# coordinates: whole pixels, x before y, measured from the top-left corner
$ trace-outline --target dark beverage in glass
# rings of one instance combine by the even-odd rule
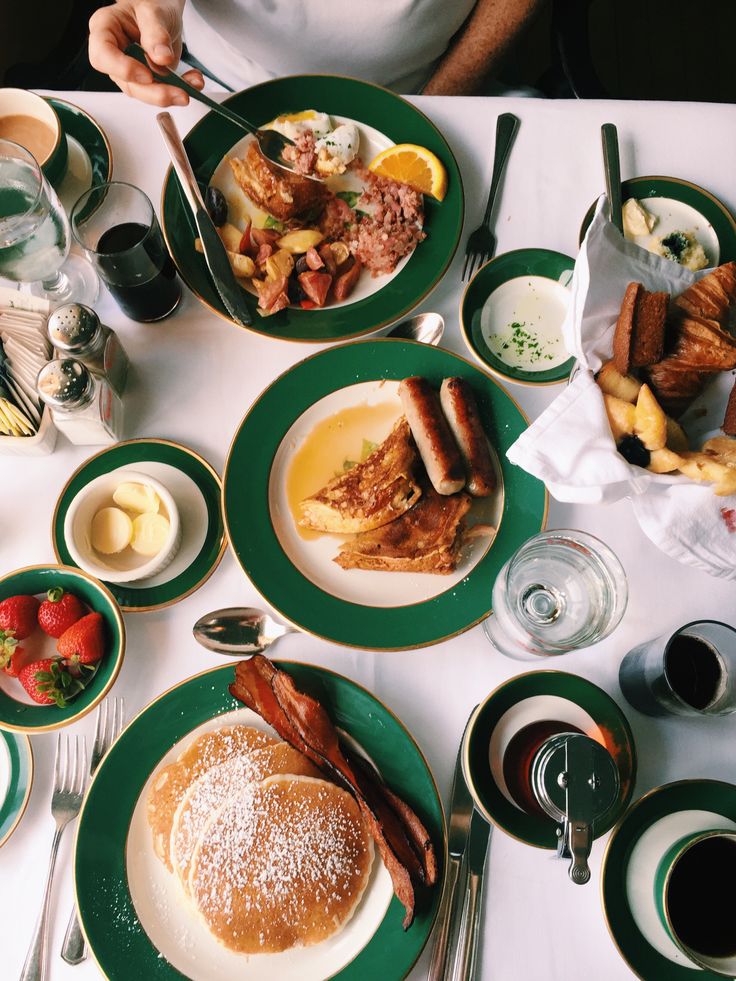
[[[683,853],[672,869],[667,889],[666,904],[673,932],[681,942],[697,954],[710,958],[733,958],[736,954],[736,929],[734,925],[733,910],[727,891],[736,876],[736,840],[729,836],[715,834],[696,842]]]
[[[723,715],[736,711],[736,631],[728,625],[715,621],[695,621],[680,628],[670,635],[664,635],[632,649],[621,662],[619,680],[623,695],[632,706],[647,715],[658,716],[671,714],[686,715]]]
[[[181,297],[181,287],[151,203],[143,192],[131,185],[120,182],[111,182],[91,189],[78,200],[73,209],[71,218],[74,234],[89,256],[109,290],[125,314],[135,321],[148,322],[159,320],[169,315],[177,306]]]

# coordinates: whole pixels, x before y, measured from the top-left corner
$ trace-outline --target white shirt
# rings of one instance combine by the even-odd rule
[[[188,0],[184,12],[184,38],[191,53],[212,73],[236,91],[282,75],[319,73],[347,75],[384,85],[404,94],[420,91],[454,35],[475,5],[475,0]]]

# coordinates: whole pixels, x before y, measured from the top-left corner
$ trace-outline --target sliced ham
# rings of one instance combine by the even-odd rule
[[[323,307],[332,282],[332,277],[327,273],[310,270],[299,275],[297,280],[307,297],[320,307]]]
[[[322,257],[315,247],[310,247],[307,251],[305,256],[306,262],[310,270],[316,271],[326,267]]]
[[[353,258],[352,264],[334,279],[333,290],[334,299],[339,302],[346,299],[353,290],[361,274],[362,264],[359,259]]]
[[[251,232],[251,237],[254,243],[259,246],[266,244],[273,246],[282,237],[282,233],[269,229],[252,227]]]
[[[288,305],[287,283],[287,279],[284,275],[276,279],[263,281],[259,289],[259,299],[258,304],[261,309],[270,310],[281,293],[287,294],[287,303]]]

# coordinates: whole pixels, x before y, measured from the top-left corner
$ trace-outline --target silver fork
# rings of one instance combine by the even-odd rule
[[[68,734],[63,743],[60,734],[57,741],[54,775],[54,784],[51,803],[51,812],[56,824],[41,910],[19,981],[43,981],[46,975],[49,918],[48,917],[52,882],[58,849],[64,829],[78,814],[82,803],[87,771],[87,752],[84,737],[74,736],[74,749],[72,753]]]
[[[477,269],[492,257],[496,247],[496,239],[490,227],[490,222],[497,193],[512,143],[519,126],[519,118],[510,113],[504,113],[498,117],[497,123],[493,170],[490,191],[482,223],[469,236],[466,246],[465,260],[461,280],[470,280]]]
[[[100,704],[97,711],[94,740],[89,771],[90,781],[100,762],[122,731],[124,715],[124,698],[110,697]],[[82,962],[87,958],[86,944],[80,925],[76,903],[71,914],[61,950],[62,959],[73,966]]]

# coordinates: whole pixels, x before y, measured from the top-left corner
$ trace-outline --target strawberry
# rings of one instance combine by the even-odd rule
[[[23,659],[24,651],[22,647],[16,646],[8,656],[7,660],[4,665],[4,672],[11,677],[18,677],[21,667]]]
[[[40,606],[38,613],[38,622],[42,630],[51,637],[58,638],[74,623],[84,616],[86,612],[84,605],[75,595],[65,592],[60,586],[48,590],[47,599]]]
[[[65,708],[71,700],[84,689],[96,672],[96,666],[81,666],[79,677],[74,677],[61,657],[43,659],[28,664],[19,671],[18,679],[25,690],[36,703],[43,705],[54,704],[61,708]]]
[[[104,622],[101,614],[97,612],[92,612],[79,619],[62,634],[57,643],[57,652],[72,665],[85,665],[96,664],[104,656]]]
[[[11,631],[13,637],[17,640],[22,640],[27,638],[36,630],[38,623],[37,617],[40,604],[38,599],[31,595],[18,595],[9,597],[0,602],[0,631],[6,632]]]

